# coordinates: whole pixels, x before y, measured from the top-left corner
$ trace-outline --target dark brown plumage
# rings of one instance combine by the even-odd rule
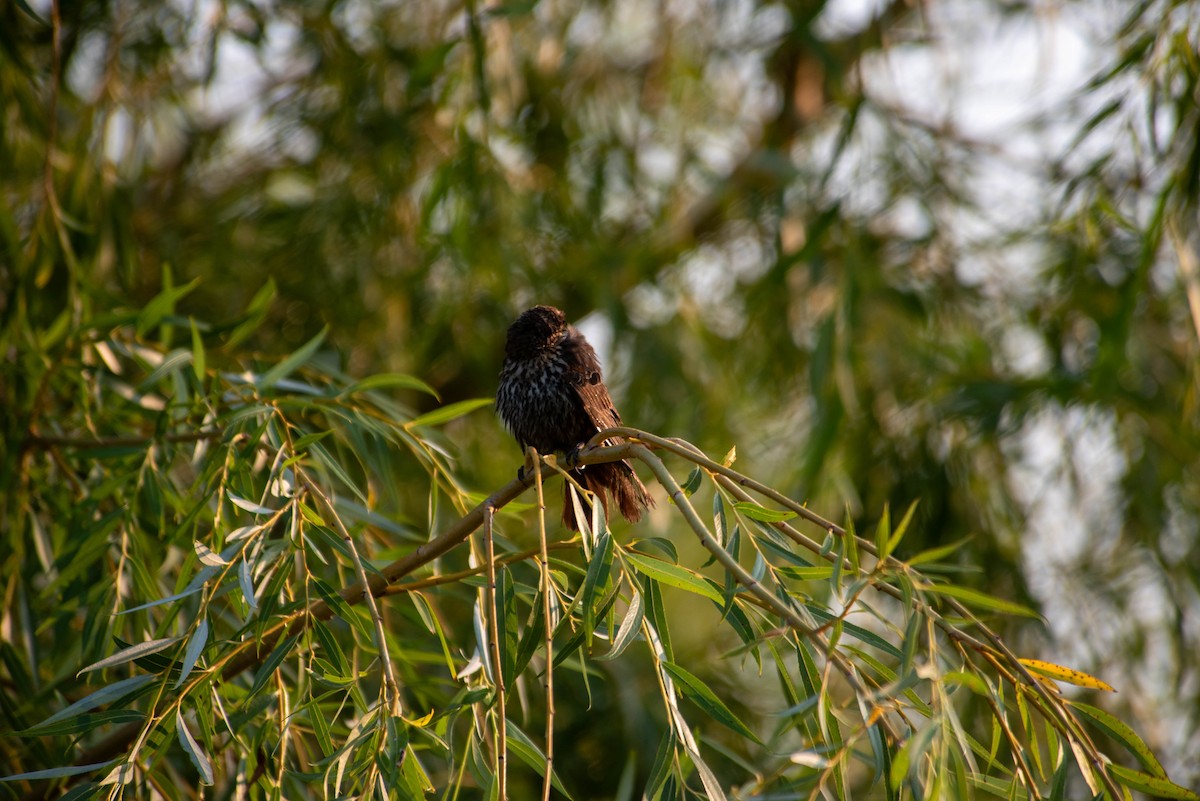
[[[541,453],[572,453],[599,431],[622,423],[602,378],[601,366],[592,347],[577,329],[566,323],[564,313],[550,306],[536,306],[522,313],[508,329],[496,403],[498,415],[523,448],[531,445]],[[644,510],[655,503],[627,461],[581,466],[570,471],[575,480],[599,497],[607,514],[610,495],[627,521],[636,522]],[[569,489],[564,489],[563,524],[577,530]],[[618,444],[624,440],[614,437],[604,444]]]

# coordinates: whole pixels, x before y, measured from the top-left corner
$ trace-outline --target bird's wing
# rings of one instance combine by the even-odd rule
[[[566,362],[571,366],[567,373],[567,380],[574,389],[581,403],[583,412],[597,430],[620,425],[621,419],[603,381],[600,363],[591,345],[577,332],[572,331],[564,341],[563,346],[568,349]]]

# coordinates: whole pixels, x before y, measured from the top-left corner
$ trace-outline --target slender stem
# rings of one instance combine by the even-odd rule
[[[206,430],[168,434],[156,436],[135,436],[102,438],[31,434],[26,437],[22,443],[22,448],[26,450],[65,447],[80,450],[88,450],[115,447],[138,447],[147,446],[156,441],[175,443],[192,442],[209,439],[219,439],[225,435],[224,429],[210,429]]]
[[[545,630],[545,661],[544,684],[546,703],[545,742],[545,756],[546,760],[542,799],[548,801],[552,786],[554,742],[553,737],[554,711],[553,668],[553,630],[551,594],[553,590],[551,579],[546,534],[545,514],[546,510],[543,489],[542,472],[539,468],[534,474],[538,508],[540,579],[543,602],[543,614]],[[535,463],[541,465],[536,450],[530,447]]]
[[[480,565],[475,567],[442,574],[423,579],[389,585],[382,591],[381,596],[398,595],[444,585],[458,583],[464,579],[487,572],[487,565]],[[496,566],[502,566],[536,557],[540,554],[540,546],[518,552],[514,552],[499,557],[495,560]],[[547,543],[547,547],[549,551],[568,550],[577,550],[579,542],[573,538],[572,540]]]
[[[716,540],[701,520],[686,495],[660,459],[642,445],[634,445],[631,453],[648,465],[662,486],[666,489],[700,542],[716,559],[727,570],[768,608],[786,621],[793,628],[803,633],[809,633],[812,629],[794,609],[782,602],[744,569]]]
[[[374,625],[375,637],[381,663],[384,695],[389,715],[399,715],[402,711],[398,684],[388,649],[384,624],[375,595],[367,592],[363,597]],[[349,551],[358,583],[364,587],[368,582],[367,575],[353,538],[336,512],[331,501],[316,484],[304,477],[306,488],[320,501]]]
[[[695,446],[681,440],[662,438],[637,429],[625,427],[613,427],[597,433],[593,438],[592,442],[601,441],[614,435],[651,444],[674,453],[700,466],[713,473],[724,475],[794,512],[799,516],[838,536],[846,534],[844,529],[777,491],[708,458]]]
[[[499,621],[500,613],[496,601],[496,564],[493,535],[494,508],[486,506],[484,511],[483,534],[487,575],[487,582],[485,595],[489,627],[489,650],[496,696],[494,707],[497,719],[496,772],[499,801],[507,801],[507,737],[506,714],[506,688],[499,647],[500,627]]]

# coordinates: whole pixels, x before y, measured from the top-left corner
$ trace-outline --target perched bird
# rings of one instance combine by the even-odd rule
[[[538,305],[522,313],[508,329],[496,403],[497,414],[522,448],[532,445],[540,453],[574,453],[601,429],[622,424],[604,383],[600,363],[592,347],[575,327],[567,324],[563,312],[554,307]],[[655,503],[627,461],[576,466],[569,475],[600,499],[607,514],[610,495],[626,519],[636,523],[644,509]],[[563,524],[572,529],[578,530],[568,485],[564,493]],[[612,436],[605,444],[618,444],[624,440]]]

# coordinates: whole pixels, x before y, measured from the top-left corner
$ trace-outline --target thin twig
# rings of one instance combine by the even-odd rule
[[[506,714],[506,688],[499,647],[500,627],[499,623],[500,611],[497,604],[496,567],[493,534],[494,508],[485,505],[483,525],[487,579],[485,597],[489,626],[489,650],[496,696],[494,704],[497,720],[496,761],[496,775],[499,801],[507,801],[507,737]]]
[[[542,472],[539,468],[534,474],[538,508],[540,579],[543,602],[543,611],[545,634],[545,659],[544,686],[546,702],[545,739],[545,771],[542,797],[543,801],[549,801],[552,784],[554,743],[553,738],[554,711],[553,670],[553,630],[551,594],[553,590],[549,566],[545,519],[545,506],[542,477]],[[537,450],[529,448],[535,464],[540,464]]]
[[[457,583],[464,579],[487,572],[487,565],[481,565],[447,573],[443,573],[423,579],[388,585],[382,592],[379,597],[399,595],[434,587]],[[538,557],[541,546],[503,555],[495,559],[497,567]],[[579,544],[578,539],[551,542],[546,545],[550,551],[567,550],[576,550]]]
[[[662,462],[642,444],[632,444],[631,453],[649,466],[659,482],[668,492],[686,521],[702,544],[716,559],[727,570],[768,608],[788,622],[791,627],[803,633],[809,633],[812,629],[796,611],[782,602],[744,569],[716,540],[701,520],[686,495]]]
[[[147,446],[157,441],[172,443],[182,443],[221,438],[226,434],[224,428],[150,436],[138,436],[102,438],[30,434],[23,441],[21,445],[22,450],[45,449],[63,447],[79,450],[88,450],[118,447],[138,447]]]
[[[363,597],[373,623],[381,665],[385,701],[389,715],[401,715],[402,709],[398,684],[387,645],[384,623],[374,594],[368,593]],[[303,477],[306,487],[323,505],[349,552],[356,576],[360,585],[366,585],[368,581],[366,572],[354,540],[336,512],[331,501],[316,484]]]

